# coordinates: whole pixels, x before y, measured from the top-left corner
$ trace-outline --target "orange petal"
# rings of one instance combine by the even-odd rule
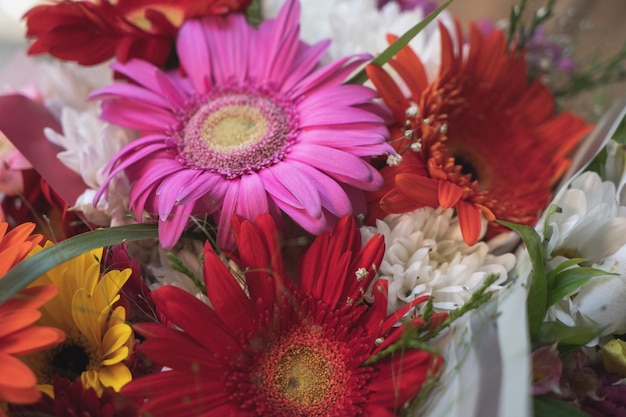
[[[428,177],[410,174],[400,174],[396,176],[396,186],[397,190],[413,202],[421,206],[439,207],[439,202],[438,192],[439,190],[439,181]]]
[[[396,214],[405,213],[416,209],[422,206],[411,201],[402,193],[397,190],[392,190],[383,197],[380,202],[380,207],[384,214],[385,215],[377,214],[380,219],[384,218],[386,214]]]
[[[0,321],[2,322],[2,326],[0,326],[0,351],[2,348],[2,338],[28,326],[32,324],[40,318],[41,314],[38,310],[32,309],[21,309],[7,312],[0,312]]]
[[[25,328],[20,331],[4,337],[0,341],[0,352],[18,355],[24,355],[36,351],[61,343],[65,338],[64,331],[51,327],[34,326]]]
[[[0,314],[1,314],[15,310],[28,309],[37,309],[56,296],[58,292],[58,288],[54,285],[50,284],[40,285],[23,289],[19,293],[0,305]]]
[[[376,89],[387,106],[392,110],[393,114],[394,120],[399,121],[403,121],[405,118],[405,110],[409,107],[409,103],[398,86],[388,73],[381,67],[374,64],[366,65],[366,72],[369,78],[375,86]]]
[[[465,243],[472,247],[479,239],[482,226],[480,212],[473,204],[463,201],[459,201],[456,206],[459,223]]]
[[[461,198],[463,194],[463,189],[457,185],[451,182],[447,181],[439,181],[438,194],[438,199],[439,203],[442,208],[447,209],[454,206]]]
[[[8,387],[23,388],[34,387],[37,382],[36,378],[31,369],[18,359],[8,354],[0,353],[0,387]]]

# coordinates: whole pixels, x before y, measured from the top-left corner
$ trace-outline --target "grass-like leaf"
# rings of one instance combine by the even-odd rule
[[[392,58],[416,36],[445,9],[451,4],[453,0],[447,0],[447,1],[406,32],[399,38],[391,44],[379,55],[370,62],[374,64],[383,65],[389,61]],[[344,83],[349,84],[362,84],[367,81],[368,77],[364,68],[363,68],[348,80]]]
[[[499,221],[499,223],[517,233],[521,238],[526,246],[533,266],[530,285],[527,302],[529,331],[531,336],[531,340],[535,340],[541,327],[547,308],[548,290],[544,267],[545,261],[545,251],[540,238],[536,231],[531,227],[512,223],[504,221]]]
[[[158,237],[157,225],[137,224],[131,225],[98,229],[93,231],[78,235],[58,243],[19,263],[0,279],[0,304],[7,300],[47,271],[52,268],[77,256],[99,247],[106,247],[125,242],[156,238]]]
[[[547,307],[548,307],[565,297],[571,294],[584,285],[592,278],[597,276],[616,275],[599,269],[587,267],[578,267],[564,270],[556,274],[552,287],[548,290]]]

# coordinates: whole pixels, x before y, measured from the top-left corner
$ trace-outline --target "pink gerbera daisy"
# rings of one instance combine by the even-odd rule
[[[399,349],[393,354],[372,363],[367,361],[400,340],[409,331],[441,323],[447,315],[435,314],[427,324],[419,315],[398,326],[399,318],[429,297],[420,298],[387,317],[387,286],[384,280],[373,283],[384,252],[384,240],[378,235],[361,248],[361,237],[353,217],[343,217],[333,232],[319,235],[300,260],[298,285],[287,276],[278,241],[276,227],[269,215],[261,215],[255,223],[234,221],[239,253],[237,262],[242,272],[237,280],[223,258],[206,246],[204,262],[204,280],[211,307],[181,289],[171,286],[161,287],[153,293],[157,308],[176,328],[149,323],[137,325],[136,329],[146,338],[139,348],[147,356],[169,370],[134,380],[121,391],[123,395],[136,399],[141,405],[140,414],[145,416],[208,417],[321,417],[391,417],[397,415],[419,392],[425,381],[436,376],[443,362],[439,355],[416,348]]]
[[[252,220],[262,213],[272,213],[276,219],[280,209],[311,233],[318,234],[333,226],[342,215],[365,212],[364,192],[382,187],[382,177],[363,158],[395,151],[387,144],[388,131],[384,124],[388,110],[372,102],[376,92],[363,86],[342,84],[349,74],[370,57],[366,55],[347,57],[320,69],[315,68],[329,43],[323,42],[310,47],[299,40],[299,2],[288,0],[276,19],[264,21],[258,30],[247,24],[243,13],[188,21],[180,30],[176,48],[186,75],[166,73],[143,61],[132,60],[125,64],[115,63],[113,68],[138,84],[116,83],[98,91],[95,96],[104,98],[102,117],[111,122],[141,131],[142,137],[125,147],[111,162],[108,180],[124,169],[134,185],[130,197],[132,208],[139,218],[144,211],[158,213],[160,242],[167,248],[174,245],[190,222],[190,216],[213,215],[218,225],[218,240],[221,245],[231,245],[230,222],[233,214]]]

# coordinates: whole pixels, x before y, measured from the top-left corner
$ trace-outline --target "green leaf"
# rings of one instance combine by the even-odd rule
[[[531,227],[512,223],[504,221],[499,221],[499,223],[517,233],[521,238],[526,246],[533,266],[532,268],[531,279],[527,302],[529,331],[532,341],[537,336],[547,309],[547,299],[548,295],[547,280],[544,272],[545,256],[545,251],[540,238],[536,231]]]
[[[548,294],[547,307],[549,307],[558,301],[574,292],[579,288],[584,285],[592,278],[597,276],[616,275],[599,269],[587,267],[578,267],[564,270],[556,274],[552,288],[549,289]]]
[[[598,336],[603,330],[603,328],[571,327],[555,322],[543,322],[538,333],[537,342],[543,345],[550,345],[558,342],[561,345],[566,345],[583,346],[591,340]]]
[[[618,143],[624,145],[622,144],[626,144],[626,117],[621,121],[613,135],[613,139]]]
[[[580,264],[587,260],[584,258],[572,258],[564,261],[560,264],[553,270],[547,274],[547,282],[549,291],[553,287],[555,278],[558,274],[567,269]]]
[[[389,61],[393,57],[415,37],[449,5],[454,0],[447,0],[447,1],[410,29],[389,46],[379,55],[371,61],[372,64],[383,65]],[[346,84],[362,84],[367,81],[368,77],[364,68],[346,81]]]
[[[604,147],[594,158],[590,163],[586,169],[588,171],[596,172],[601,178],[605,179],[606,175],[605,170],[607,158],[607,151]]]
[[[589,417],[589,415],[570,403],[565,402],[553,397],[546,395],[539,396],[535,396],[533,401],[534,417]]]
[[[260,3],[260,0],[252,0],[252,1],[246,10],[246,16],[248,23],[252,25],[253,27],[257,28],[263,20],[262,11]]]
[[[558,206],[553,204],[548,207],[545,213],[544,227],[544,231],[543,233],[544,237],[544,241],[548,242],[551,238],[553,232],[552,227],[549,223],[551,216],[555,213],[561,213],[562,209]]]
[[[77,256],[99,247],[106,247],[128,241],[133,241],[158,238],[157,225],[137,224],[125,226],[104,228],[78,235],[58,243],[19,263],[0,279],[0,305],[47,271],[52,268]]]

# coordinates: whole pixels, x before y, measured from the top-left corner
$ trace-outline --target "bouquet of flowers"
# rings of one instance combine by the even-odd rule
[[[506,22],[474,22],[466,29],[443,4],[421,0],[56,0],[34,6],[23,16],[30,48],[5,69],[5,88],[0,100],[0,318],[0,416],[186,417],[205,416],[626,416],[626,312],[622,304],[626,289],[626,144],[625,102],[603,109],[599,117],[575,114],[562,98],[625,79],[625,50],[583,69],[573,58],[571,47],[551,36],[547,28],[556,13],[554,0],[534,10],[521,0]]]

